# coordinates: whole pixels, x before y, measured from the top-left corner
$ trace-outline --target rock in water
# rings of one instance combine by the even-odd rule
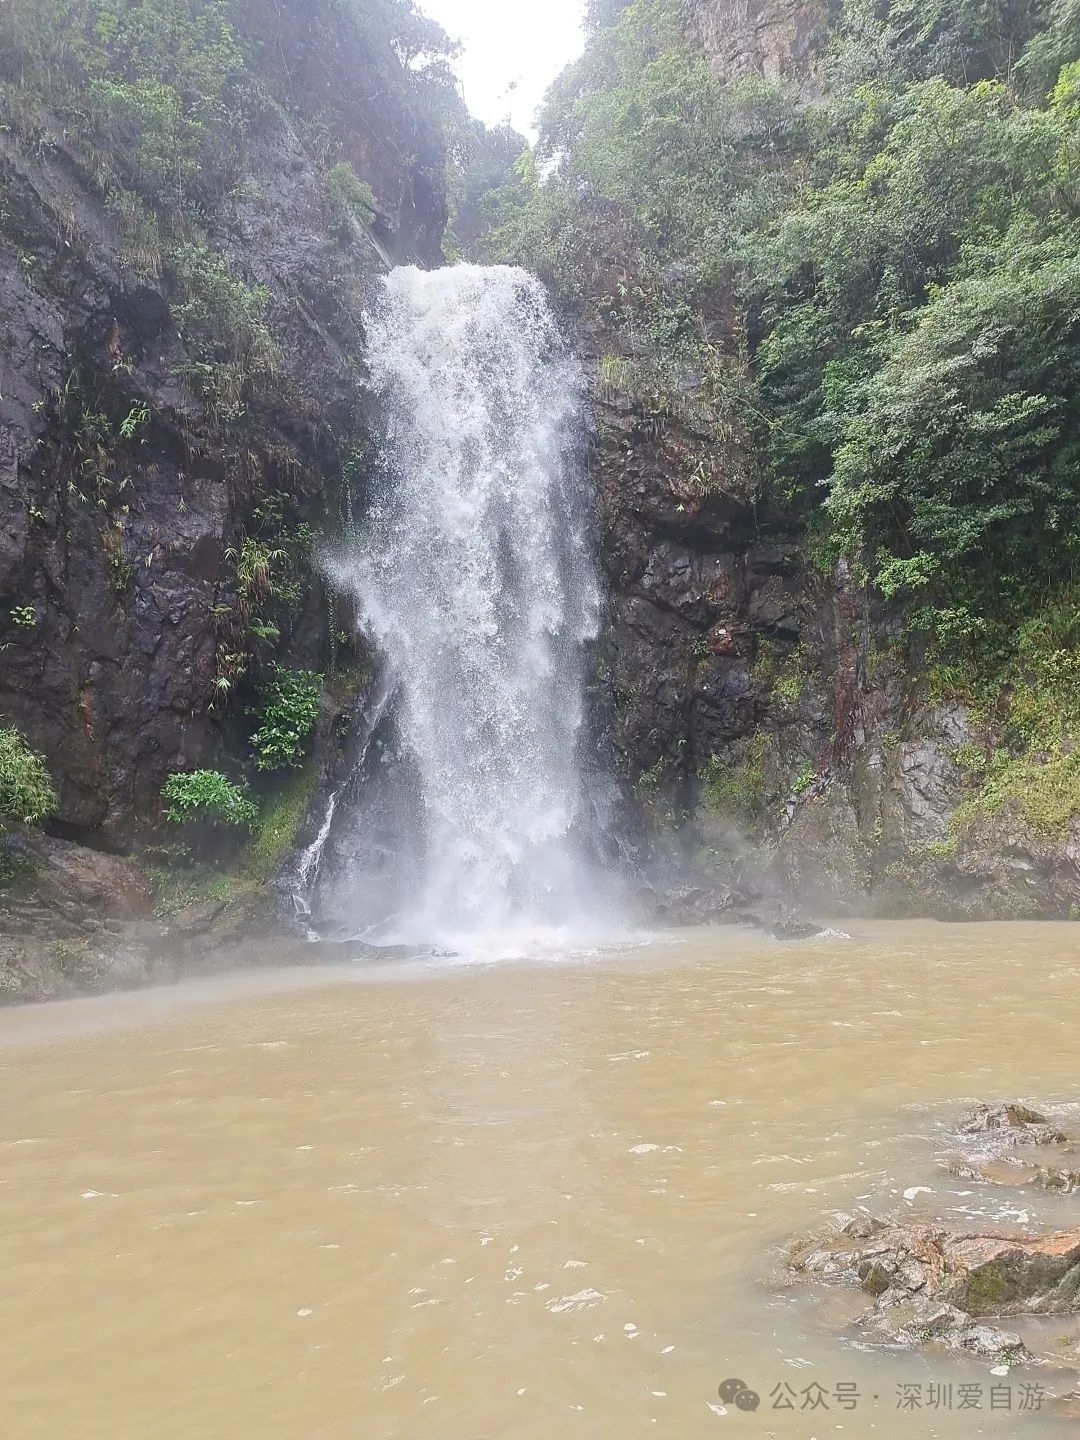
[[[1006,1102],[994,1104],[982,1103],[960,1122],[959,1131],[965,1135],[992,1135],[999,1146],[1055,1144],[1065,1142],[1067,1137],[1047,1120],[1046,1116],[1018,1102]]]
[[[1080,1225],[1041,1236],[989,1231],[952,1232],[941,1226],[860,1216],[826,1238],[810,1237],[794,1245],[788,1260],[795,1275],[859,1289],[872,1301],[855,1322],[864,1335],[877,1342],[912,1346],[934,1343],[1011,1363],[1035,1363],[1020,1335],[996,1322],[1080,1314]],[[1038,1183],[1068,1192],[1080,1186],[1080,1170],[1063,1162],[1072,1152],[1068,1137],[1041,1113],[1017,1102],[979,1105],[957,1125],[967,1153],[949,1163],[950,1172],[996,1183]]]

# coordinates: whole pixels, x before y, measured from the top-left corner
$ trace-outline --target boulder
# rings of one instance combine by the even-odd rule
[[[1068,1137],[1049,1122],[1046,1116],[1018,1102],[981,1103],[960,1122],[958,1129],[962,1136],[989,1136],[994,1149],[1031,1145],[1065,1144]]]
[[[1007,1363],[1037,1363],[1018,1334],[998,1322],[1037,1323],[1039,1317],[1080,1316],[1080,1225],[1038,1236],[1005,1230],[954,1231],[940,1224],[862,1215],[848,1220],[830,1235],[808,1237],[792,1246],[788,1259],[793,1275],[862,1291],[868,1302],[855,1321],[862,1335],[875,1342],[911,1346],[935,1343]],[[948,1173],[997,1184],[1034,1184],[1066,1193],[1080,1188],[1080,1157],[1066,1134],[1041,1113],[1019,1102],[981,1103],[960,1120],[956,1134],[965,1153],[947,1163]],[[1067,1362],[1068,1356],[1054,1355],[1054,1363]]]
[[[796,1246],[789,1257],[794,1274],[859,1288],[873,1301],[857,1322],[866,1335],[883,1342],[910,1345],[936,1342],[984,1356],[1016,1360],[1029,1358],[1019,1335],[986,1322],[1035,1316],[1080,1314],[1080,1227],[1041,1237],[980,1233],[952,1233],[918,1225],[860,1218],[824,1240],[815,1238]]]
[[[153,893],[142,869],[133,861],[58,839],[34,833],[15,832],[3,837],[5,854],[32,883],[33,902],[47,910],[61,912],[72,907],[100,919],[130,920],[147,918],[153,913]]]

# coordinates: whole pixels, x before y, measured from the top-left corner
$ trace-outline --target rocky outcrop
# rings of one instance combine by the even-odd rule
[[[0,254],[0,306],[9,338],[0,415],[0,453],[7,457],[0,483],[0,629],[5,650],[0,685],[0,710],[44,752],[60,793],[59,821],[71,833],[119,846],[156,818],[161,781],[171,769],[218,762],[229,738],[219,682],[233,683],[226,656],[240,649],[232,629],[241,597],[235,555],[255,525],[252,514],[266,495],[286,495],[281,527],[320,524],[340,462],[324,439],[333,424],[346,428],[358,401],[340,346],[319,319],[314,292],[333,267],[332,249],[322,233],[314,177],[294,139],[283,129],[265,142],[273,200],[257,209],[244,202],[220,217],[219,240],[243,257],[243,272],[280,296],[285,374],[250,399],[241,420],[220,429],[207,417],[203,401],[178,377],[190,363],[162,285],[132,280],[121,260],[122,239],[102,205],[82,189],[71,158],[59,146],[33,157],[0,138],[0,170],[9,198],[8,224],[29,264],[10,248]],[[326,663],[325,597],[310,574],[301,608],[291,619],[283,656],[319,669]],[[137,439],[124,440],[118,429],[132,412],[147,415]],[[59,219],[72,205],[79,211],[74,240],[66,239]],[[108,440],[83,443],[92,422]]]
[[[233,18],[269,98],[243,143],[244,176],[205,200],[179,237],[175,213],[159,222],[164,239],[134,243],[119,201],[130,194],[98,179],[110,164],[61,115],[41,114],[33,144],[16,126],[0,125],[0,319],[5,339],[0,365],[0,713],[44,753],[59,791],[59,833],[118,850],[158,821],[161,782],[171,770],[219,764],[242,745],[245,709],[270,659],[325,672],[335,656],[352,665],[350,634],[312,563],[311,536],[339,521],[345,482],[363,487],[368,408],[363,388],[361,313],[365,284],[392,259],[435,260],[446,215],[441,138],[386,67],[408,75],[389,47],[367,51],[347,28],[336,38],[309,7],[248,6],[237,0]],[[178,306],[189,296],[175,274],[181,239],[210,278],[231,277],[229,296],[210,289],[199,299],[213,310],[248,291],[267,298],[261,363],[230,371],[226,395]],[[328,195],[328,144],[352,161],[379,211],[369,228],[334,214]],[[282,573],[255,613],[242,561],[248,541],[275,556]],[[317,89],[323,152],[312,146],[310,108]]]
[[[1080,799],[1071,822],[1034,823],[1015,792],[991,791],[979,806],[976,762],[1022,754],[1025,742],[983,696],[982,715],[957,671],[935,674],[928,642],[905,626],[900,606],[865,588],[851,563],[823,567],[812,536],[814,497],[789,499],[764,475],[750,421],[738,407],[712,428],[693,403],[697,373],[688,365],[661,395],[633,378],[648,373],[648,344],[595,310],[587,322],[596,382],[594,472],[600,508],[600,548],[612,596],[600,684],[619,770],[637,786],[656,830],[680,830],[683,852],[711,858],[720,885],[739,858],[756,866],[761,889],[785,891],[795,905],[825,915],[928,915],[951,920],[1080,916]],[[691,40],[703,46],[722,78],[785,77],[795,83],[778,87],[794,105],[814,103],[817,59],[825,50],[831,6],[805,0],[686,0],[683,10]],[[761,321],[731,272],[711,271],[709,283],[674,259],[662,273],[673,303],[690,305],[702,334],[739,376]],[[771,164],[772,148],[757,137],[751,143],[762,166]],[[615,246],[596,264],[615,273],[620,253]]]
[[[862,1332],[878,1341],[911,1345],[934,1343],[1013,1363],[1032,1359],[1019,1334],[987,1322],[1025,1317],[1080,1314],[1080,1228],[1038,1237],[945,1231],[869,1218],[850,1221],[832,1238],[801,1242],[790,1256],[794,1274],[857,1287],[874,1302],[856,1321]]]
[[[229,0],[223,64],[241,68],[227,137],[218,111],[202,132],[212,154],[229,156],[182,186],[138,164],[133,133],[91,121],[79,45],[43,64],[28,2],[0,18],[0,501],[0,717],[43,753],[60,801],[47,839],[0,835],[0,991],[28,999],[154,979],[277,918],[265,872],[219,877],[232,900],[161,904],[139,867],[118,857],[179,839],[163,832],[161,784],[172,771],[211,767],[251,775],[271,824],[292,783],[253,774],[248,743],[260,689],[273,662],[326,677],[308,787],[344,757],[349,717],[371,669],[348,608],[320,576],[315,553],[365,495],[370,473],[370,404],[365,386],[362,314],[368,287],[393,262],[438,263],[446,218],[444,138],[424,79],[396,48],[394,25],[413,23],[395,6],[275,5]],[[157,854],[177,895],[193,885],[188,860]],[[291,835],[306,840],[302,799],[288,799]],[[198,52],[210,31],[190,40],[211,81],[220,55]],[[118,82],[126,79],[123,43],[112,54]],[[167,125],[166,102],[145,123]],[[154,912],[191,911],[164,924]]]
[[[959,1125],[958,1153],[945,1161],[946,1173],[985,1184],[1015,1188],[1032,1188],[1067,1194],[1080,1190],[1080,1145],[1037,1111],[1015,1104],[981,1105]]]
[[[768,77],[781,76],[805,79],[811,75],[825,38],[829,6],[822,0],[686,0],[686,13],[690,25],[719,70],[726,75],[758,73]]]
[[[1047,1344],[1036,1322],[1042,1317],[1080,1315],[1080,1229],[1073,1227],[1042,1235],[1010,1231],[950,1229],[942,1223],[859,1215],[825,1236],[809,1236],[795,1243],[788,1255],[790,1273],[799,1280],[841,1286],[864,1296],[865,1303],[854,1317],[855,1333],[869,1343],[911,1347],[944,1346],[1010,1365],[1076,1366],[1080,1355]],[[1044,1116],[1019,1103],[984,1104],[960,1121],[954,1137],[960,1154],[948,1162],[948,1171],[979,1181],[1006,1183],[983,1173],[983,1166],[1013,1162],[1013,1184],[1025,1184],[1022,1155],[1057,1146],[1064,1154],[1073,1142]]]
[[[782,637],[789,647],[799,630],[803,567],[794,528],[779,517],[757,515],[750,499],[740,497],[738,471],[731,475],[731,486],[700,489],[686,482],[678,434],[650,431],[616,408],[607,407],[601,414],[594,464],[601,529],[599,549],[610,588],[610,620],[604,657],[616,746],[642,771],[658,766],[669,785],[680,786],[732,741],[750,734],[763,714],[766,695],[753,669],[763,640]]]
[[[824,576],[808,564],[801,526],[773,499],[755,493],[751,466],[734,450],[723,478],[705,488],[686,481],[686,443],[675,424],[648,425],[616,405],[599,401],[593,465],[600,515],[600,552],[610,588],[610,621],[601,655],[602,727],[611,734],[618,769],[633,780],[660,829],[682,829],[682,852],[713,853],[699,884],[728,884],[733,866],[755,887],[820,915],[920,915],[952,920],[1070,918],[1080,913],[1080,822],[1065,833],[1040,833],[1009,803],[960,817],[974,789],[966,758],[988,748],[963,701],[928,694],[925,658],[888,606],[860,588],[843,565]]]

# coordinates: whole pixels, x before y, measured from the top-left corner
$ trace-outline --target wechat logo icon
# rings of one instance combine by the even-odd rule
[[[718,1388],[719,1399],[726,1405],[733,1404],[737,1410],[748,1412],[752,1412],[757,1410],[760,1404],[760,1395],[749,1387],[744,1380],[736,1378],[728,1378]]]

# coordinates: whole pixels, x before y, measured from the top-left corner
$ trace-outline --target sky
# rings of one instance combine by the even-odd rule
[[[450,36],[462,43],[462,54],[455,65],[462,82],[464,98],[471,112],[491,126],[509,119],[517,130],[534,138],[534,115],[544,93],[561,69],[580,54],[583,45],[582,26],[583,0],[481,0],[420,0],[419,8],[441,24]]]

